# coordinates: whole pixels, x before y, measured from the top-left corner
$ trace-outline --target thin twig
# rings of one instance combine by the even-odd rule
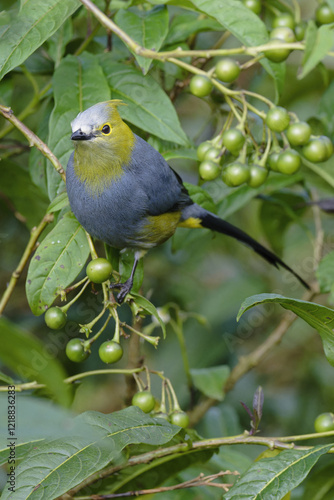
[[[7,287],[0,301],[0,316],[1,316],[11,296],[27,262],[28,262],[30,256],[34,250],[36,244],[39,237],[45,228],[49,223],[53,221],[53,214],[46,214],[38,226],[32,229],[30,238],[22,256],[19,263],[17,267],[13,272],[11,278]]]
[[[97,495],[77,497],[78,500],[100,500],[122,498],[134,496],[137,497],[143,495],[166,492],[203,486],[210,486],[217,487],[227,492],[232,486],[232,484],[226,483],[213,483],[214,480],[227,475],[239,475],[239,472],[235,471],[222,471],[218,473],[208,476],[206,476],[202,473],[195,478],[175,485],[163,487],[158,487],[154,488],[130,491],[122,493],[118,493],[102,495]]]
[[[29,142],[29,146],[35,146],[42,154],[48,158],[56,170],[61,176],[64,182],[65,180],[65,173],[61,164],[57,158],[52,152],[46,144],[34,133],[22,122],[16,117],[10,107],[0,105],[0,113],[22,133],[26,137]]]

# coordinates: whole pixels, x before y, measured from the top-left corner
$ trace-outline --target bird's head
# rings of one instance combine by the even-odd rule
[[[78,176],[88,185],[95,186],[100,182],[105,183],[109,180],[119,177],[124,169],[130,164],[131,156],[135,141],[135,137],[131,130],[123,121],[118,113],[117,106],[124,104],[119,100],[111,100],[96,104],[82,112],[71,122],[72,132],[71,139],[75,142],[74,167]]]
[[[95,105],[78,114],[76,118],[71,123],[72,132],[71,139],[74,141],[79,141],[80,144],[89,146],[96,145],[102,146],[106,144],[112,144],[122,140],[122,135],[126,134],[128,128],[121,118],[117,110],[117,106],[123,104],[121,100],[109,100],[111,101],[102,102]]]

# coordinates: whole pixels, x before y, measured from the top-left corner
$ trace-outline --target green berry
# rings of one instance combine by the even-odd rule
[[[245,142],[245,137],[241,131],[236,128],[232,128],[227,130],[223,133],[222,139],[223,145],[233,154],[238,154]]]
[[[253,164],[249,166],[250,176],[248,182],[247,182],[250,187],[256,188],[261,186],[266,180],[268,176],[268,170],[258,165]]]
[[[236,187],[248,181],[250,177],[250,171],[248,166],[238,162],[236,162],[228,165],[223,169],[222,174],[222,180],[230,187]]]
[[[218,78],[224,82],[230,83],[237,79],[240,73],[240,67],[238,63],[234,60],[230,58],[221,58],[217,63],[215,67],[215,73]]]
[[[321,25],[326,24],[328,24],[334,22],[334,12],[326,2],[322,2],[316,10],[315,16],[317,23]]]
[[[155,405],[155,399],[151,392],[147,391],[142,391],[138,392],[133,396],[132,401],[132,405],[135,406],[139,407],[143,412],[148,413],[149,413],[154,409]]]
[[[170,422],[173,424],[178,426],[182,428],[187,428],[189,425],[189,418],[187,414],[185,412],[178,410],[179,411],[174,411],[170,416]]]
[[[210,94],[212,90],[213,86],[212,83],[209,78],[204,75],[196,75],[191,79],[190,84],[190,92],[194,95],[198,97],[204,97]]]
[[[220,168],[218,164],[208,160],[204,160],[200,165],[199,168],[199,172],[200,176],[203,180],[210,181],[216,179],[220,173]]]
[[[278,47],[280,48],[271,48],[264,50],[265,57],[271,61],[274,62],[278,62],[276,63],[282,62],[287,59],[291,51],[290,49],[282,47]],[[276,44],[282,45],[286,42],[280,39],[270,39],[267,43],[267,45],[271,46],[272,45],[278,45]]]
[[[260,0],[243,0],[243,4],[249,9],[253,12],[258,15],[261,13],[261,8],[262,8]]]
[[[302,22],[297,25],[296,26],[294,30],[296,39],[297,41],[301,41],[304,40],[306,29],[306,23],[304,22]]]
[[[65,313],[63,312],[61,308],[57,307],[50,307],[46,312],[44,317],[46,325],[50,328],[53,329],[60,329],[65,326],[67,318]]]
[[[283,27],[287,27],[294,31],[295,26],[295,23],[294,18],[291,14],[287,13],[284,13],[274,18],[273,23],[273,28]]]
[[[315,420],[314,425],[315,431],[318,433],[322,432],[333,431],[334,429],[334,414],[329,412],[319,414]]]
[[[121,346],[118,342],[112,341],[106,341],[100,345],[99,350],[99,356],[102,361],[108,364],[115,363],[121,359],[123,355],[123,350]]]
[[[197,151],[197,157],[199,161],[203,161],[205,156],[205,154],[208,150],[212,148],[212,143],[208,141],[205,141],[198,146]]]
[[[289,114],[285,108],[277,106],[279,107],[274,107],[269,110],[266,117],[266,123],[270,130],[277,132],[281,132],[285,130],[289,126],[290,120]]]
[[[289,142],[293,146],[301,146],[307,144],[310,139],[311,133],[311,128],[308,123],[304,122],[298,122],[296,123],[290,124],[286,131],[286,135]]]
[[[275,40],[278,39],[283,41],[287,43],[291,43],[295,42],[295,35],[293,31],[293,30],[287,27],[277,27],[272,30],[270,34],[270,38]]]
[[[269,168],[273,171],[278,172],[277,163],[280,152],[274,151],[276,152],[271,153],[268,159],[268,164]]]
[[[111,263],[107,259],[103,258],[97,258],[91,261],[90,261],[86,268],[86,273],[89,279],[94,283],[102,283],[109,279],[111,275],[113,269]]]
[[[291,149],[287,149],[279,155],[277,162],[277,168],[280,173],[291,175],[298,171],[300,167],[301,163],[301,159],[297,151]]]
[[[206,152],[204,156],[204,159],[207,160],[214,162],[219,163],[221,150],[217,148],[213,147],[210,147]]]
[[[311,162],[318,163],[326,161],[328,158],[328,153],[327,149],[326,142],[319,137],[317,138],[312,138],[303,148],[302,152],[304,157]]]
[[[88,358],[89,353],[86,350],[85,352],[83,342],[82,340],[78,338],[74,338],[69,341],[66,346],[66,354],[69,360],[73,361],[74,362],[81,362]]]

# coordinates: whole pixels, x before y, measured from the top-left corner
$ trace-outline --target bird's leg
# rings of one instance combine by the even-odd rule
[[[133,266],[130,277],[123,283],[112,283],[110,286],[111,289],[115,288],[120,289],[120,290],[117,296],[117,301],[120,305],[124,300],[127,294],[131,291],[133,284],[134,276],[139,259],[140,259],[141,255],[136,252],[135,254],[135,258]]]

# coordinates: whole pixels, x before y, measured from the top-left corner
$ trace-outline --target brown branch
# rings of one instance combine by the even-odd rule
[[[28,261],[30,256],[34,250],[35,246],[40,235],[48,224],[53,221],[53,214],[46,214],[38,226],[32,229],[30,238],[25,250],[17,267],[12,274],[11,278],[7,287],[0,301],[0,316],[1,316],[12,294],[25,266]]]
[[[10,107],[0,105],[0,113],[26,137],[28,141],[30,146],[35,146],[42,154],[48,158],[56,170],[61,176],[64,182],[66,178],[64,170],[60,162],[44,142],[34,133],[22,122],[16,117]]]
[[[203,486],[213,486],[222,489],[226,492],[232,487],[232,484],[224,483],[213,483],[214,480],[226,475],[240,475],[237,471],[232,472],[230,471],[222,471],[218,473],[208,476],[204,476],[203,472],[197,477],[192,479],[175,485],[169,486],[138,490],[130,491],[122,493],[109,494],[105,495],[93,495],[85,498],[93,500],[100,500],[120,498],[135,496],[137,497],[143,495],[158,493]]]

